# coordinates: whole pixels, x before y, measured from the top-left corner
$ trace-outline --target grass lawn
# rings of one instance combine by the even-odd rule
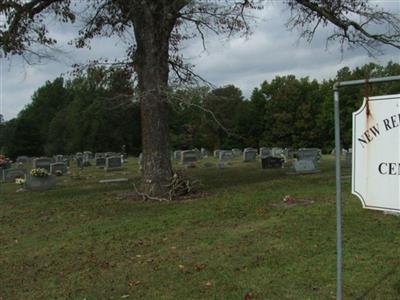
[[[228,168],[222,169],[198,167],[187,171],[202,182],[208,197],[180,202],[162,203],[133,201],[124,195],[133,189],[131,184],[99,185],[98,179],[129,177],[133,183],[139,180],[137,160],[130,158],[127,170],[105,174],[102,170],[90,167],[80,173],[72,167],[72,176],[58,177],[58,187],[47,192],[17,193],[18,185],[9,183],[0,186],[0,299],[228,299],[335,299],[336,258],[335,237],[335,178],[333,157],[324,155],[321,174],[295,176],[285,175],[286,170],[262,170],[259,163],[242,163],[238,161]],[[364,210],[359,200],[350,195],[350,170],[343,168],[344,299],[400,299],[400,218],[376,211]],[[281,203],[285,195],[315,201],[311,204],[286,207]]]

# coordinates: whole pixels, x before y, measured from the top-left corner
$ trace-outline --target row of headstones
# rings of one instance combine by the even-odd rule
[[[58,155],[52,158],[46,157],[34,158],[30,158],[26,156],[21,156],[17,158],[17,168],[9,168],[2,170],[0,178],[3,182],[11,182],[15,180],[15,178],[26,178],[27,170],[24,166],[24,164],[32,163],[32,168],[36,169],[37,168],[45,169],[49,174],[56,175],[62,175],[67,173],[71,158],[72,159],[76,159],[78,167],[82,167],[84,162],[88,162],[92,156],[88,155],[88,153],[83,154],[78,152],[74,157]],[[122,168],[123,158],[121,155],[117,156],[117,154],[109,152],[110,153],[99,153],[95,161],[96,167],[101,167],[108,171],[118,170]],[[84,159],[81,155],[85,155]]]
[[[262,147],[258,152],[257,149],[251,148],[245,148],[243,151],[239,149],[225,150],[214,150],[214,157],[219,158],[220,162],[225,162],[231,160],[236,157],[243,155],[243,162],[251,162],[256,160],[258,153],[262,162],[262,167],[265,168],[283,166],[284,161],[288,158],[297,157],[293,164],[293,169],[295,173],[304,172],[311,172],[318,171],[318,164],[321,157],[321,150],[317,148],[302,148],[296,151],[290,149],[274,148],[268,148]],[[174,159],[179,160],[184,165],[188,165],[195,164],[202,157],[197,150],[178,150],[173,153]],[[139,163],[140,169],[143,169],[143,156],[141,152],[139,156]]]
[[[223,162],[231,160],[237,157],[243,156],[243,161],[248,162],[255,161],[257,157],[258,153],[256,149],[252,148],[246,148],[242,151],[243,150],[236,148],[231,149],[233,150],[214,150],[213,156]],[[173,158],[179,161],[183,164],[191,164],[203,158],[208,156],[209,152],[205,148],[201,148],[201,150],[194,149],[192,150],[178,150],[173,152]],[[260,157],[281,157],[285,150],[280,148],[274,148],[270,149],[266,148],[260,148]]]

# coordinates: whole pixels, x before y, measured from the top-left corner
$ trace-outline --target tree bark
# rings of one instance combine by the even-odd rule
[[[161,197],[167,197],[169,189],[168,185],[173,174],[171,162],[171,151],[169,137],[168,104],[169,42],[170,35],[175,22],[172,15],[165,16],[165,12],[155,5],[150,4],[146,4],[136,11],[134,22],[135,34],[137,45],[134,60],[135,68],[138,75],[138,83],[140,96],[142,131],[143,175],[144,192],[150,196]]]

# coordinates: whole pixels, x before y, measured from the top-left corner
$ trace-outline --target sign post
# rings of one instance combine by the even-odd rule
[[[391,76],[391,77],[367,79],[363,80],[344,81],[335,83],[333,87],[334,93],[335,127],[335,148],[336,170],[336,223],[337,227],[336,234],[337,263],[336,286],[336,299],[339,300],[343,299],[343,283],[342,272],[343,268],[342,247],[342,229],[341,176],[341,163],[340,156],[341,152],[340,135],[340,121],[339,98],[339,89],[346,86],[365,85],[375,83],[381,83],[393,81],[400,81],[400,76]],[[372,144],[374,133],[370,130],[374,131],[373,123],[368,116],[371,112],[370,105],[370,101],[365,101],[363,107],[357,112],[353,113],[353,120],[365,110],[365,117],[364,124],[370,124],[370,127],[357,126],[357,132],[353,131],[353,148],[355,147],[354,138],[360,138],[367,141]],[[355,170],[352,176],[352,189],[353,193],[358,192],[361,194],[363,188],[368,190],[368,186],[374,182],[362,181],[354,179]],[[364,156],[356,159],[357,155],[355,149],[353,149],[353,169],[357,168],[357,172],[363,172],[356,167],[365,159],[370,164],[368,155],[371,151],[364,151]],[[391,162],[381,162],[386,164],[380,165],[381,171],[389,173],[396,167],[389,164],[398,161],[398,172],[400,172],[400,160],[398,159]],[[392,115],[399,115],[400,110],[398,105],[397,109],[388,114],[390,119]],[[400,133],[395,141],[398,157],[399,159],[399,142]],[[378,209],[380,208],[374,208],[375,202],[368,207],[363,203],[364,208]],[[355,145],[360,149],[361,145]],[[390,210],[382,207],[380,209]],[[371,113],[375,115],[375,110]],[[398,183],[395,187],[400,187]],[[400,104],[400,98],[397,103]],[[379,163],[378,165],[378,173],[379,171]],[[392,177],[398,178],[396,175]],[[364,132],[361,134],[363,128]],[[399,194],[396,194],[397,198]],[[400,119],[398,123],[400,124]]]

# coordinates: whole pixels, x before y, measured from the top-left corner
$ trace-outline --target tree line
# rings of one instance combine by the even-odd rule
[[[187,149],[204,147],[210,149],[225,149],[251,147],[317,147],[328,153],[333,147],[334,141],[333,96],[332,85],[337,80],[352,80],[365,78],[391,76],[400,74],[400,67],[398,63],[389,62],[386,66],[370,63],[352,70],[346,67],[339,70],[335,79],[319,81],[307,78],[297,78],[293,75],[277,76],[271,82],[265,81],[258,87],[254,89],[249,99],[245,99],[240,88],[230,85],[213,89],[205,86],[170,90],[168,94],[169,120],[171,145],[173,149]],[[31,102],[12,120],[0,122],[0,153],[13,158],[19,155],[29,155],[34,156],[73,153],[85,150],[97,152],[108,151],[120,151],[123,145],[130,154],[137,155],[141,150],[141,119],[140,106],[131,76],[125,69],[93,67],[69,80],[61,77],[46,83],[34,92]],[[345,148],[351,147],[352,112],[356,111],[361,105],[363,97],[368,96],[400,93],[400,83],[388,83],[384,84],[346,88],[342,90],[340,100],[341,110],[342,143]]]

